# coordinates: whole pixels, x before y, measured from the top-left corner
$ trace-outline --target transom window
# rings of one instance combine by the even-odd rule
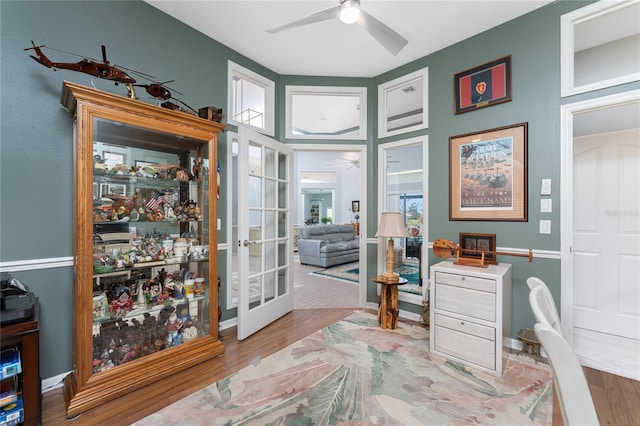
[[[244,124],[254,128],[259,131],[270,136],[274,136],[275,84],[274,82],[229,60],[228,67],[229,80],[228,85],[228,124]]]

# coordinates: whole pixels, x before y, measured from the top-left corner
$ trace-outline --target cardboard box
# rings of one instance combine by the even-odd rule
[[[17,401],[1,408],[0,409],[0,426],[11,426],[19,424],[24,422],[24,413],[22,397],[18,397]]]
[[[14,376],[22,372],[21,366],[20,353],[17,349],[13,348],[2,350],[0,357],[0,379],[3,379]]]

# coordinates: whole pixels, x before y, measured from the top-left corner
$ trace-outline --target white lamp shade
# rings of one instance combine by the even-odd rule
[[[403,218],[402,214],[398,212],[382,212],[379,227],[374,237],[388,237],[399,238],[403,237],[405,238],[409,237]]]

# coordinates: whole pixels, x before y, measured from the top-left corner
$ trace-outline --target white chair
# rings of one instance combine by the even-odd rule
[[[531,307],[537,322],[545,323],[549,325],[562,335],[560,320],[552,295],[549,289],[543,281],[535,277],[531,277],[527,279],[527,284],[530,289],[529,299]]]
[[[580,426],[599,425],[599,421],[584,372],[574,352],[564,338],[548,324],[538,323],[533,328],[546,353],[551,367],[557,397],[565,426],[579,425]]]

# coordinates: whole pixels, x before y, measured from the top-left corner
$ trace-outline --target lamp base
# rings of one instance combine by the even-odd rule
[[[391,272],[386,271],[381,274],[377,277],[383,281],[391,283],[395,283],[399,282],[399,275]]]

